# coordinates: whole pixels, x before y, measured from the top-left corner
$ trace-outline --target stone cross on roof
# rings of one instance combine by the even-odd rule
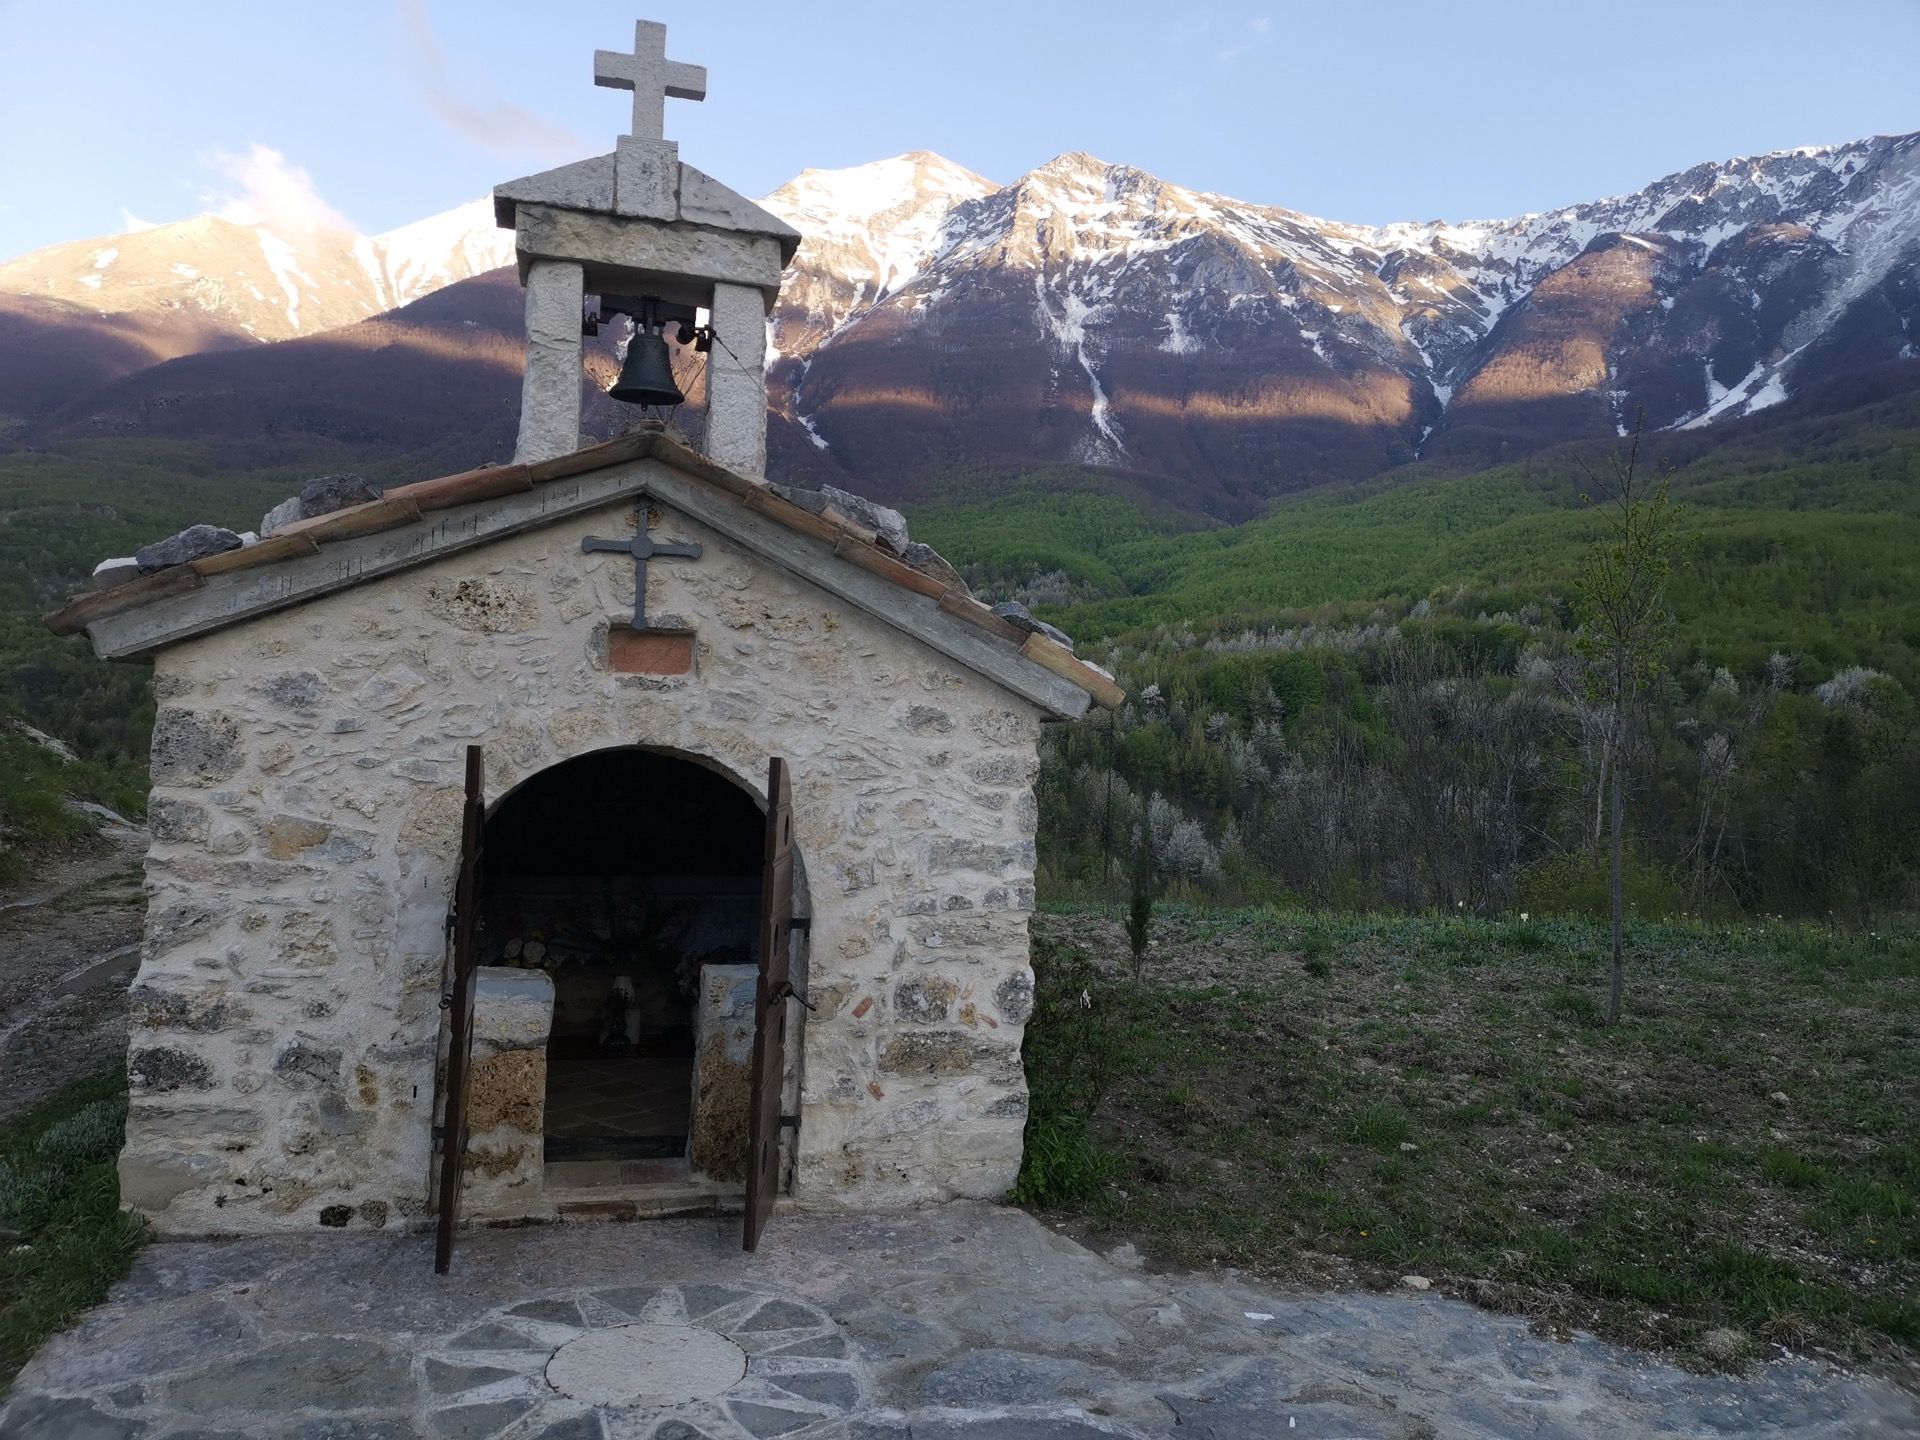
[[[595,84],[604,87],[633,91],[632,136],[640,140],[664,140],[664,101],[668,97],[702,101],[706,94],[707,79],[705,67],[666,59],[666,25],[641,19],[636,22],[633,54],[596,49],[594,67]]]

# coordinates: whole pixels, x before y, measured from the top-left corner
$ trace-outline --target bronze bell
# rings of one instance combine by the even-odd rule
[[[625,403],[648,406],[673,407],[683,404],[685,399],[674,378],[668,347],[663,334],[651,325],[643,324],[637,327],[629,345],[619,374],[608,393],[614,399]]]

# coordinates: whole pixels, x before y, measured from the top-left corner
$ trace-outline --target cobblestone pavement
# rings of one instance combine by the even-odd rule
[[[1740,1377],[1701,1377],[1583,1336],[1563,1344],[1530,1335],[1522,1322],[1427,1294],[1275,1294],[1204,1276],[1154,1273],[1095,1254],[1016,1210],[957,1205],[900,1216],[776,1217],[757,1255],[738,1251],[738,1221],[688,1220],[483,1231],[463,1237],[450,1278],[431,1275],[429,1236],[360,1232],[151,1246],[107,1304],[46,1346],[21,1375],[0,1420],[4,1440],[720,1440],[780,1436],[799,1440],[1189,1440],[1457,1437],[1920,1436],[1920,1407],[1898,1388],[1793,1359],[1773,1362]]]

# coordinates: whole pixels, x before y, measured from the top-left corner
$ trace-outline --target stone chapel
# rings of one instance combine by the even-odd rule
[[[131,999],[130,1120],[120,1169],[123,1199],[169,1235],[439,1224],[442,1269],[461,1222],[745,1210],[749,1248],[774,1202],[808,1208],[894,1207],[1005,1191],[1021,1159],[1039,727],[1123,700],[1112,680],[1021,614],[997,615],[882,508],[766,482],[765,320],[800,238],[777,218],[682,161],[661,128],[665,97],[703,98],[705,70],[666,59],[665,27],[641,21],[633,52],[596,55],[596,82],[633,91],[633,125],[611,153],[497,187],[497,220],[514,231],[526,297],[527,361],[515,459],[359,498],[325,487],[276,510],[262,537],[160,547],[131,577],[75,598],[48,620],[110,659],[152,661],[155,698],[145,940]],[[704,441],[692,446],[655,424],[582,448],[582,333],[619,313],[636,325],[628,357],[675,334],[683,367],[705,366]]]

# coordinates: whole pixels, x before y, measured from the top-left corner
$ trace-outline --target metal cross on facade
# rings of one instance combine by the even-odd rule
[[[582,553],[614,552],[631,554],[635,562],[635,586],[632,628],[642,630],[649,628],[646,615],[647,561],[655,556],[699,558],[703,548],[697,543],[673,544],[655,544],[647,531],[647,507],[643,501],[637,508],[635,533],[628,539],[617,540],[589,536],[582,539]]]
[[[633,91],[632,136],[647,140],[664,140],[664,100],[669,97],[701,101],[706,97],[707,79],[705,67],[666,59],[666,25],[642,19],[636,22],[634,51],[630,54],[601,50],[595,51],[594,76],[596,86]]]

